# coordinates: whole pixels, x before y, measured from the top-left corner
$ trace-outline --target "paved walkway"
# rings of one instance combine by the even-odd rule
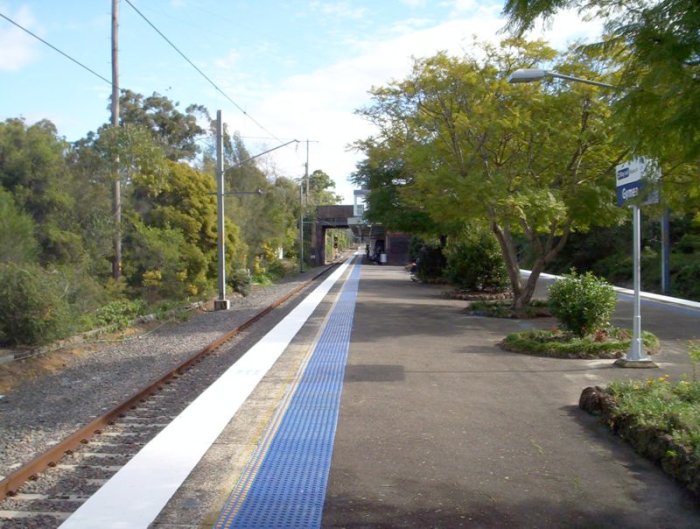
[[[657,357],[661,370],[627,370],[613,367],[611,361],[555,360],[502,352],[495,344],[508,333],[532,325],[551,327],[554,320],[522,321],[470,317],[460,312],[465,302],[441,299],[442,288],[411,283],[402,268],[366,265],[362,272],[322,526],[329,528],[582,528],[675,528],[700,528],[698,501],[607,431],[599,422],[576,407],[582,388],[619,378],[676,375],[691,370],[683,343],[700,332],[700,312],[643,306],[643,326],[663,338],[664,351]],[[624,302],[618,314],[622,322],[629,320],[631,311]]]

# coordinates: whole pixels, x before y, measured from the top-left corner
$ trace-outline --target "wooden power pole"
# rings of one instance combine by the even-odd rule
[[[112,0],[112,26],[111,39],[112,47],[111,51],[112,65],[112,85],[111,108],[111,123],[113,127],[119,127],[119,79],[118,56],[118,23],[119,13],[118,8],[119,0]],[[112,265],[112,271],[114,279],[119,279],[121,275],[122,249],[121,244],[121,201],[119,160],[118,155],[115,161],[115,173],[113,176],[113,215],[115,226],[113,245],[113,249],[114,253]]]

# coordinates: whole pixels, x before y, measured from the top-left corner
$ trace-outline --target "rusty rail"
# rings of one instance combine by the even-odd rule
[[[102,429],[157,391],[161,387],[176,378],[190,367],[195,364],[278,307],[299,293],[338,264],[334,263],[258,312],[242,324],[218,338],[198,352],[153,382],[147,385],[125,401],[81,427],[75,432],[48,450],[27,463],[1,481],[0,482],[0,502],[9,496],[13,496],[22,484],[31,479],[41,472],[54,465],[63,457],[71,452],[80,445],[87,443],[90,438],[100,433]]]

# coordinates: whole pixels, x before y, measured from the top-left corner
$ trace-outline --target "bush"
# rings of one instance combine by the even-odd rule
[[[91,327],[107,327],[115,330],[119,330],[127,327],[133,320],[144,312],[145,308],[145,303],[141,300],[115,300],[99,308],[92,314],[89,322]]]
[[[59,275],[48,272],[37,265],[17,265],[9,263],[0,265],[0,338],[0,343],[11,345],[39,345],[67,336],[71,329],[70,310],[64,295]]]
[[[446,264],[446,260],[441,247],[425,244],[419,252],[417,260],[417,270],[416,274],[421,281],[430,281],[444,277],[444,272]]]
[[[248,269],[236,269],[231,275],[228,281],[229,284],[234,291],[239,293],[244,296],[249,295],[253,279]]]
[[[461,240],[449,246],[446,254],[447,264],[446,273],[448,280],[459,288],[470,291],[495,290],[504,290],[508,284],[508,278],[501,251],[493,237],[489,233],[481,231],[469,234]]]
[[[589,272],[580,276],[574,271],[565,275],[551,286],[549,292],[549,306],[553,316],[559,321],[562,327],[579,337],[583,337],[607,326],[616,304],[616,295],[614,289],[608,283]]]

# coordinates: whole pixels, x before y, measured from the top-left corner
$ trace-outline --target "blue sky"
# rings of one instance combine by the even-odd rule
[[[456,55],[469,48],[473,35],[483,40],[497,40],[504,22],[500,17],[503,1],[449,0],[130,0],[140,11],[255,121],[251,120],[209,84],[141,18],[125,0],[120,1],[120,86],[147,95],[156,92],[180,103],[182,110],[191,103],[204,105],[213,115],[220,109],[231,130],[239,131],[251,153],[262,152],[290,139],[311,140],[309,170],[322,169],[335,179],[338,191],[351,203],[352,187],[347,181],[361,155],[347,150],[347,145],[372,133],[371,126],[352,112],[368,102],[368,89],[408,75],[414,57],[425,57],[444,49]],[[29,123],[49,118],[68,141],[77,140],[109,120],[108,103],[111,86],[0,18],[0,120],[23,116]],[[106,78],[111,79],[110,52],[111,0],[0,0],[0,13],[17,22]],[[594,38],[600,30],[596,23],[582,23],[574,13],[563,13],[543,35],[558,47],[572,40]],[[295,178],[303,174],[306,148],[288,146],[263,158],[260,166],[273,173]]]

